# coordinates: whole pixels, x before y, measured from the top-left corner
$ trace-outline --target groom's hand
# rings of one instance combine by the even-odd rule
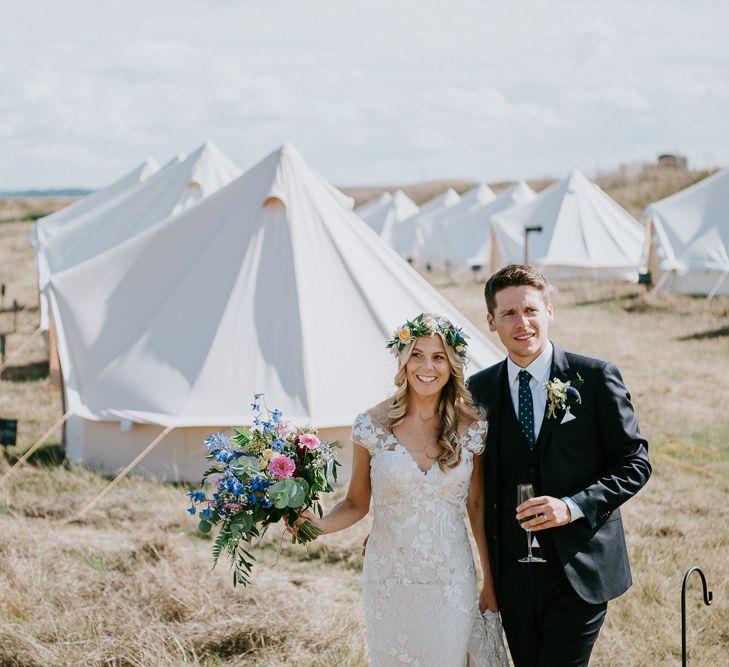
[[[522,528],[528,528],[533,531],[537,531],[560,526],[570,523],[571,519],[570,509],[563,500],[549,496],[533,497],[516,507],[516,518],[520,523]]]

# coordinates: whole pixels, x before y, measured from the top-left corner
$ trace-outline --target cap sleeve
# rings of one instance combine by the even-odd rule
[[[467,430],[463,434],[462,446],[471,453],[477,455],[483,452],[485,448],[485,443],[488,427],[487,420],[477,420],[471,424]]]
[[[371,415],[366,412],[360,414],[355,418],[352,429],[352,442],[361,446],[368,450],[372,455],[376,452],[379,446],[379,440],[378,427]]]

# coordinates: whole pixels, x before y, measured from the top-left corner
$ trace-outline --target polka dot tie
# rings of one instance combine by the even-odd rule
[[[519,405],[518,418],[522,431],[528,442],[530,449],[535,448],[534,419],[534,413],[532,393],[529,384],[532,377],[530,373],[525,370],[521,370],[518,374],[519,383],[518,396]]]

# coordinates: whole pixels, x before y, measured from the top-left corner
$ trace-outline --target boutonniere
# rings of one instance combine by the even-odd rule
[[[557,411],[565,409],[569,411],[571,405],[581,404],[581,396],[578,389],[585,382],[578,372],[575,381],[563,381],[556,377],[549,381],[545,382],[544,386],[547,391],[548,405],[548,409],[547,418],[554,418]]]

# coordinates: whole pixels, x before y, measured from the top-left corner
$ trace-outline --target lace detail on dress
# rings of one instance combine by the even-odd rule
[[[478,609],[474,562],[465,522],[465,512],[474,454],[482,453],[487,428],[485,420],[472,423],[460,433],[462,451],[461,462],[454,468],[443,470],[436,464],[427,471],[422,471],[408,450],[400,444],[395,436],[368,412],[357,416],[353,428],[353,439],[371,453],[370,473],[373,497],[374,520],[367,547],[363,576],[363,587],[370,659],[378,667],[405,665],[428,667],[447,665],[489,665],[483,621]]]
[[[352,441],[366,448],[371,454],[375,454],[379,448],[394,446],[397,442],[396,438],[377,422],[372,417],[369,413],[365,412],[358,415],[353,423],[352,436]]]
[[[488,424],[486,420],[477,420],[470,425],[461,435],[463,448],[476,455],[481,454],[485,448],[485,439],[487,432]]]

